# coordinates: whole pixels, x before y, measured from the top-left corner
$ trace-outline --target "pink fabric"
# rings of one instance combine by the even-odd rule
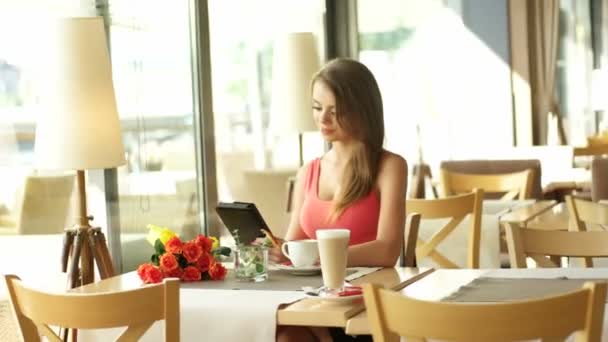
[[[305,195],[300,214],[300,225],[305,234],[312,239],[316,239],[316,231],[320,229],[337,228],[345,228],[351,230],[351,235],[349,244],[354,245],[374,240],[376,239],[380,208],[380,200],[377,191],[373,191],[365,197],[360,199],[352,204],[337,218],[335,222],[328,222],[329,213],[331,209],[331,201],[325,201],[318,198],[318,183],[320,171],[321,160],[317,157],[311,164],[307,171],[304,188]]]

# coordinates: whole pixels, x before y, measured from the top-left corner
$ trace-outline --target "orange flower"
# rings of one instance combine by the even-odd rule
[[[196,244],[197,244],[206,252],[210,252],[213,246],[213,240],[201,234],[199,234],[195,239]]]
[[[183,244],[181,240],[176,236],[174,236],[167,241],[165,245],[165,251],[171,253],[176,254],[180,254],[182,251],[182,246]]]
[[[201,246],[196,243],[192,241],[184,244],[182,248],[182,253],[188,262],[189,263],[193,263],[197,261],[201,256],[203,254],[203,250]]]
[[[147,276],[145,282],[148,283],[160,283],[163,279],[163,275],[161,271],[156,267],[152,267],[147,270]]]
[[[184,271],[181,277],[181,280],[186,281],[197,281],[201,279],[201,273],[196,267],[192,266],[187,266],[184,270]]]
[[[147,263],[139,266],[137,272],[141,280],[145,283],[158,283],[162,281],[163,275],[161,271],[151,263]]]
[[[220,263],[214,262],[210,267],[208,272],[212,280],[222,280],[226,277],[227,272],[226,268]]]
[[[200,272],[204,272],[208,271],[209,267],[214,261],[213,257],[209,254],[205,252],[203,252],[196,262],[196,266],[199,270]]]
[[[138,275],[141,280],[144,280],[146,272],[146,269],[150,267],[154,267],[154,265],[150,263],[145,263],[143,264],[142,264],[138,267],[137,272]]]
[[[179,265],[177,259],[174,254],[170,253],[165,253],[160,257],[159,261],[160,267],[163,272],[169,272],[174,270],[179,267]]]
[[[169,271],[164,271],[163,269],[163,274],[165,278],[181,278],[183,271],[180,267],[178,267],[173,270]]]

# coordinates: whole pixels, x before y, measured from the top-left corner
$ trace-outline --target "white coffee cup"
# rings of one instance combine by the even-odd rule
[[[310,267],[315,265],[319,258],[319,251],[316,240],[309,239],[307,240],[298,240],[288,241],[284,243],[281,247],[282,252],[286,257],[290,259],[294,267]]]
[[[324,229],[316,231],[316,236],[318,243],[323,282],[325,287],[329,290],[339,290],[343,288],[346,272],[348,253],[348,247],[350,236],[350,230],[346,229]]]

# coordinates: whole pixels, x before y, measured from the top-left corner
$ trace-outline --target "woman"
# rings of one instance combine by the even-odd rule
[[[375,266],[394,267],[399,256],[405,221],[405,204],[407,180],[407,164],[403,158],[383,149],[384,129],[382,97],[374,76],[366,66],[354,60],[340,58],[329,62],[312,78],[312,103],[313,115],[324,139],[332,144],[332,148],[320,158],[313,160],[298,171],[295,188],[292,217],[286,235],[286,240],[315,239],[315,230],[336,227],[349,229],[351,233],[348,255],[348,266]],[[290,327],[278,329],[277,340],[324,340],[328,338],[327,330]],[[274,262],[287,261],[277,247],[270,251]]]

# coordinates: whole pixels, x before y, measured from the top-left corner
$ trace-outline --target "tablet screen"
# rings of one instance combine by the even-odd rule
[[[261,229],[269,229],[254,203],[242,202],[238,202],[230,203],[220,202],[216,208],[216,211],[224,224],[236,240],[235,234],[238,234],[239,241],[244,244],[248,244],[255,240],[258,237],[263,237],[264,235],[261,231]]]

